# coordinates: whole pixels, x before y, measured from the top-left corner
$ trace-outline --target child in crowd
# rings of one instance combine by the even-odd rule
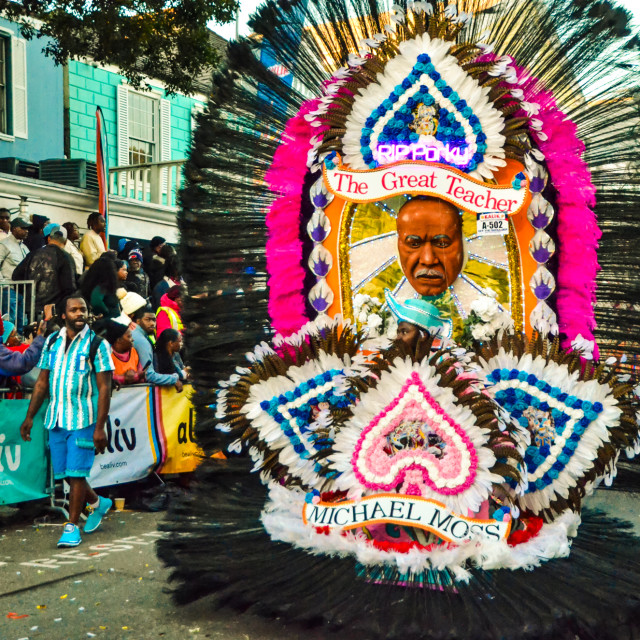
[[[113,379],[114,383],[119,386],[144,382],[145,375],[137,350],[133,347],[132,332],[129,326],[118,321],[110,320],[107,325],[106,330],[106,338],[112,348],[112,358],[114,366]]]

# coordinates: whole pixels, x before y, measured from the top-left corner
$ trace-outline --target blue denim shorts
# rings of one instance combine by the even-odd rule
[[[95,424],[82,429],[70,431],[56,426],[49,431],[49,445],[54,475],[55,479],[60,479],[68,477],[89,477],[95,456],[95,448],[93,438]]]

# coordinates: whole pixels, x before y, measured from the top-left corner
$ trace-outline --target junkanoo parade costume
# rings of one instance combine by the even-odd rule
[[[253,19],[254,38],[229,46],[227,67],[217,76],[208,111],[200,118],[182,197],[182,252],[190,295],[184,319],[198,394],[198,436],[207,453],[221,448],[228,459],[203,461],[191,497],[175,508],[159,553],[172,567],[179,602],[215,593],[216,602],[305,623],[348,638],[632,638],[640,626],[640,542],[622,522],[582,509],[583,500],[602,482],[611,484],[619,457],[638,452],[637,399],[631,365],[638,353],[640,193],[636,169],[638,38],[629,33],[627,14],[608,2],[591,0],[415,2],[320,1],[268,3]],[[395,316],[435,330],[412,351],[391,340]]]

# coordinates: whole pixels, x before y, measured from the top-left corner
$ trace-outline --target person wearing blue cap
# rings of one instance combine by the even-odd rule
[[[450,337],[452,330],[451,322],[442,318],[437,307],[425,299],[419,298],[407,300],[403,303],[396,300],[389,289],[385,289],[385,298],[387,306],[398,321],[398,327],[397,336],[410,350],[414,350],[419,340],[427,336],[424,332],[441,337]]]
[[[10,348],[10,338],[15,334],[16,330],[14,324],[8,321],[3,322],[0,318],[0,330],[2,333],[2,337],[0,345],[0,380],[7,377],[24,375],[35,367],[40,357],[44,344],[44,335],[46,331],[46,321],[41,321],[38,327],[37,334],[33,341],[24,352],[15,351]],[[0,384],[5,385],[3,380]]]
[[[58,224],[50,223],[44,229],[47,245],[27,255],[25,259],[16,267],[13,273],[13,280],[34,280],[35,308],[36,312],[42,311],[47,304],[57,304],[75,289],[75,266],[71,257],[64,249],[67,239],[66,229]]]

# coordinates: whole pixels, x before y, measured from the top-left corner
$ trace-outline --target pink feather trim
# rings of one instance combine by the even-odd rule
[[[296,115],[288,121],[272,163],[265,177],[270,189],[278,196],[271,205],[266,217],[268,234],[266,246],[266,259],[270,290],[268,308],[274,330],[286,336],[298,331],[307,321],[303,291],[305,272],[302,264],[302,243],[299,237],[302,187],[307,170],[307,157],[312,145],[311,138],[318,133],[318,129],[311,126],[304,116],[318,107],[318,100],[311,100],[303,104]]]
[[[567,337],[563,343],[563,347],[570,347],[572,341],[579,333],[586,339],[594,341],[593,331],[596,327],[594,308],[596,301],[596,276],[600,268],[597,259],[598,240],[602,235],[595,216],[596,193],[587,163],[583,159],[585,145],[577,136],[577,126],[560,110],[552,93],[544,89],[540,80],[531,77],[525,69],[513,64],[519,83],[516,87],[523,90],[525,102],[540,105],[540,112],[531,118],[541,121],[541,131],[548,139],[542,139],[532,127],[530,131],[545,159],[551,182],[558,193],[556,202],[558,245],[557,249],[558,267],[556,278],[558,327]],[[494,61],[495,55],[481,56],[482,61]],[[523,109],[513,115],[519,117],[528,115]],[[594,357],[599,356],[596,344]]]

